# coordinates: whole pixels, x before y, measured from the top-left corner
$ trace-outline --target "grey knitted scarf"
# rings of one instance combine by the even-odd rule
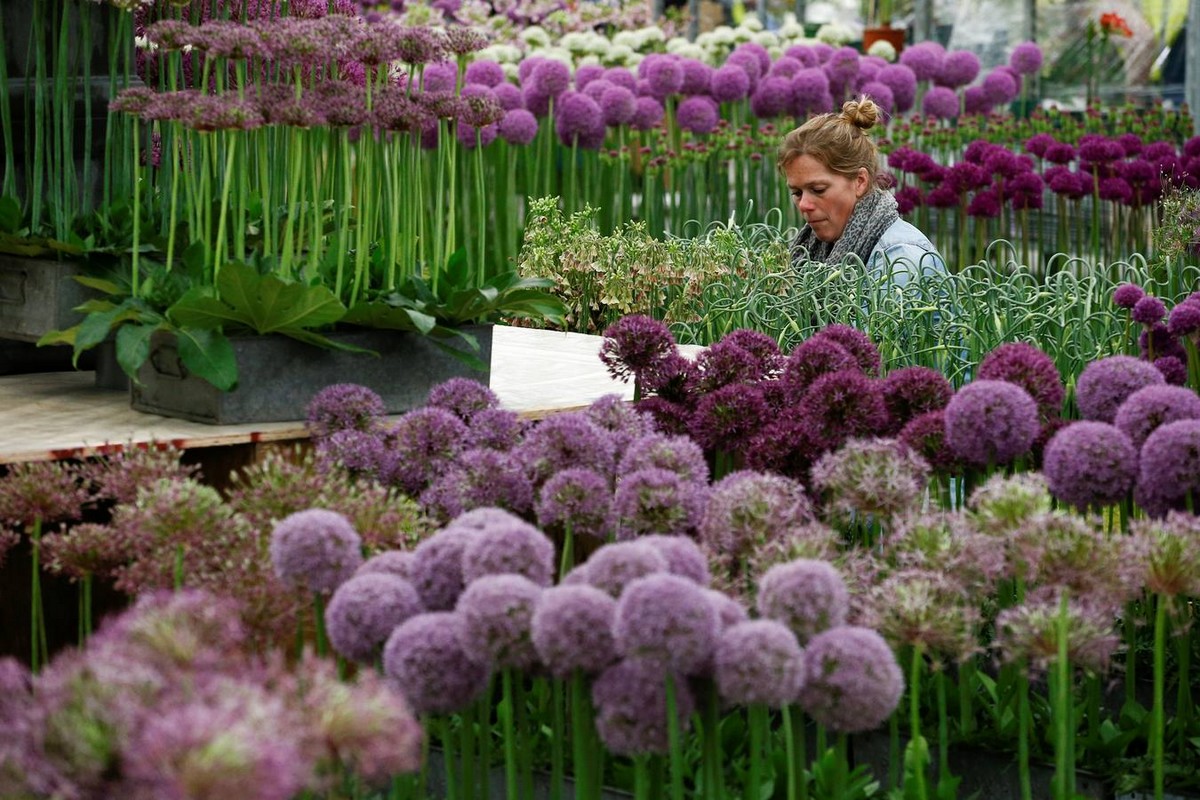
[[[875,188],[858,201],[840,238],[832,244],[819,240],[806,222],[801,229],[791,247],[793,263],[796,267],[807,261],[838,265],[847,256],[852,253],[858,256],[865,265],[882,235],[898,218],[897,203],[891,193]]]

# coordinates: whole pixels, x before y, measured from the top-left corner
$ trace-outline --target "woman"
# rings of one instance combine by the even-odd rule
[[[805,221],[792,247],[795,262],[812,261],[835,265],[851,254],[857,255],[871,272],[902,280],[914,272],[945,271],[944,261],[928,238],[914,226],[899,218],[895,198],[879,186],[879,155],[875,144],[866,133],[878,121],[880,110],[868,96],[844,103],[841,112],[816,116],[784,137],[778,156],[778,168],[784,174],[795,205]]]

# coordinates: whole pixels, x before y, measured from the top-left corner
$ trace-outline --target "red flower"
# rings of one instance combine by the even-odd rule
[[[1119,34],[1125,37],[1132,37],[1133,33],[1125,19],[1115,12],[1101,14],[1100,19],[1100,27],[1102,32],[1107,36],[1115,34]]]

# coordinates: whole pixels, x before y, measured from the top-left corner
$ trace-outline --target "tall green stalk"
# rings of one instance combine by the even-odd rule
[[[1165,696],[1166,668],[1165,664],[1167,613],[1170,599],[1161,594],[1156,596],[1155,603],[1153,680],[1153,695],[1150,734],[1150,749],[1153,766],[1153,790],[1155,800],[1162,800],[1164,794],[1165,772]]]
[[[36,674],[48,660],[48,651],[40,574],[40,544],[42,529],[42,518],[34,518],[30,534],[31,554],[31,609],[30,613],[31,659],[31,671]]]

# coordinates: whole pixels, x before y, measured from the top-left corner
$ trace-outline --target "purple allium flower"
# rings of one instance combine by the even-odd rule
[[[636,115],[637,111],[637,101],[635,95],[626,88],[619,86],[611,86],[605,90],[599,99],[599,103],[604,121],[607,126],[614,127],[631,123]]]
[[[307,429],[313,440],[319,440],[341,430],[353,430],[367,432],[376,428],[387,412],[381,397],[368,387],[355,384],[334,384],[324,388],[314,395],[307,408]]]
[[[1010,103],[1019,93],[1019,85],[1013,75],[1003,68],[996,68],[986,75],[982,84],[984,95],[989,104],[995,106]]]
[[[1039,158],[1043,158],[1047,149],[1057,141],[1052,134],[1042,132],[1035,134],[1025,141],[1024,148],[1027,152]]]
[[[414,557],[412,551],[392,550],[377,553],[366,560],[355,573],[355,577],[367,574],[388,574],[409,580]]]
[[[456,605],[456,612],[461,618],[460,643],[466,656],[491,668],[529,669],[538,663],[538,657],[531,636],[531,621],[543,588],[519,574],[489,574],[470,582],[460,596]]]
[[[422,87],[425,92],[454,92],[457,78],[457,64],[450,61],[442,61],[428,64],[424,68],[422,74]]]
[[[788,627],[803,644],[822,631],[843,625],[849,612],[849,593],[840,572],[825,560],[798,559],[773,566],[760,578],[756,602],[759,616],[778,621]]]
[[[1022,342],[1003,343],[986,355],[979,367],[978,374],[979,379],[1006,381],[1017,385],[1026,390],[1035,401],[1044,420],[1060,414],[1065,392],[1060,374],[1052,359],[1044,352],[1033,345]]]
[[[920,187],[910,185],[902,187],[896,190],[894,195],[897,202],[897,209],[899,214],[903,217],[908,215],[923,204],[923,194]]]
[[[657,549],[667,562],[667,572],[688,579],[703,587],[707,587],[711,580],[707,557],[693,539],[685,536],[672,536],[657,534],[640,537],[637,541],[646,543]]]
[[[615,455],[618,463],[623,459],[630,444],[648,435],[653,435],[655,428],[653,420],[638,410],[633,404],[626,402],[621,395],[613,393],[600,397],[585,409],[586,416],[594,423],[611,434],[615,444]]]
[[[1174,306],[1171,310],[1167,324],[1167,330],[1170,335],[1177,337],[1189,336],[1200,330],[1200,301],[1189,299]]]
[[[742,470],[729,474],[713,485],[698,533],[701,542],[716,552],[731,554],[744,554],[788,528],[813,520],[812,510],[803,486],[799,482],[779,475]]]
[[[381,430],[365,431],[353,429],[343,429],[317,440],[315,449],[318,468],[327,473],[335,469],[343,469],[354,477],[366,476],[378,480],[385,480],[389,473],[391,465],[391,456]]]
[[[686,534],[695,529],[699,523],[707,497],[707,488],[702,484],[685,480],[671,470],[649,467],[625,475],[618,481],[612,504],[617,539],[626,540],[650,533],[668,534]]]
[[[953,388],[947,379],[939,372],[930,368],[917,366],[892,370],[882,381],[882,392],[885,405],[888,411],[892,430],[897,431],[918,415],[945,407],[953,395]]]
[[[798,344],[788,356],[782,381],[797,398],[820,376],[844,370],[861,371],[858,362],[848,349],[830,337],[813,336]]]
[[[661,100],[670,95],[678,93],[682,89],[684,78],[684,69],[674,56],[658,54],[650,54],[639,65],[639,76],[646,79],[651,95]]]
[[[410,411],[399,418],[389,431],[392,447],[393,460],[390,481],[411,496],[416,496],[452,464],[464,447],[467,431],[465,424],[450,410],[428,406]]]
[[[1067,425],[1054,434],[1045,447],[1042,470],[1047,480],[1051,493],[1057,498],[1082,510],[1110,505],[1120,500],[1133,486],[1137,473],[1137,451],[1130,439],[1122,430],[1108,423],[1081,421]]]
[[[1135,489],[1135,500],[1150,516],[1161,517],[1171,510],[1187,509],[1189,497],[1196,497],[1200,491],[1200,420],[1185,419],[1160,425],[1147,438],[1141,448],[1138,480]]]
[[[1150,350],[1153,349],[1154,358],[1165,355],[1173,355],[1179,357],[1182,362],[1188,359],[1186,351],[1177,338],[1171,335],[1166,324],[1159,322],[1145,326],[1138,338],[1139,348],[1143,359],[1148,361],[1150,357]]]
[[[841,324],[831,324],[817,331],[813,336],[831,339],[844,347],[855,358],[864,374],[871,376],[877,376],[880,372],[881,358],[878,348],[865,333],[849,325]]]
[[[464,586],[462,567],[462,555],[468,543],[479,535],[479,530],[452,524],[421,542],[413,552],[413,559],[410,571],[410,579],[419,594],[424,607],[432,611],[452,610]]]
[[[934,86],[927,91],[922,99],[922,111],[925,115],[943,119],[953,119],[958,116],[960,109],[960,101],[958,95],[950,88],[939,86]]]
[[[947,53],[934,80],[938,84],[952,88],[969,85],[978,75],[982,66],[979,59],[973,52],[965,50],[958,50]]]
[[[552,98],[535,84],[528,84],[521,89],[521,105],[539,118],[548,116]]]
[[[1174,386],[1184,386],[1187,382],[1187,367],[1179,357],[1174,355],[1162,356],[1155,358],[1154,365],[1162,374],[1167,383]]]
[[[617,66],[608,68],[604,73],[603,78],[613,84],[623,86],[632,91],[636,91],[637,85],[637,77],[625,67]]]
[[[679,91],[683,94],[688,95],[705,94],[709,93],[711,78],[714,72],[713,68],[701,61],[693,58],[681,58],[679,62],[683,70],[683,80]]]
[[[483,528],[468,540],[462,551],[462,575],[465,585],[488,575],[499,574],[517,574],[540,586],[551,585],[555,571],[554,545],[543,532],[521,519],[514,517],[504,521],[498,521]]]
[[[626,474],[645,468],[660,468],[673,471],[685,480],[701,483],[707,483],[709,475],[709,469],[702,450],[695,440],[685,436],[670,436],[659,434],[649,434],[636,440],[628,447],[618,469],[618,474]]]
[[[665,114],[662,104],[657,99],[650,97],[637,97],[635,113],[630,125],[633,130],[644,131],[651,130],[659,126],[663,119]]]
[[[826,496],[828,511],[853,518],[863,514],[892,520],[919,503],[924,490],[929,468],[921,457],[892,439],[870,438],[851,440],[837,450],[824,454],[812,467],[811,478],[813,488]]]
[[[940,472],[950,472],[957,468],[959,461],[946,442],[945,409],[939,409],[920,414],[910,420],[900,431],[898,435],[899,441],[923,458],[933,470]]]
[[[539,486],[553,474],[564,469],[579,467],[589,468],[605,476],[610,475],[614,467],[615,443],[611,434],[591,421],[584,412],[569,412],[552,416],[539,422],[531,428],[514,452],[524,464],[535,485]]]
[[[718,633],[732,626],[750,620],[749,612],[745,606],[740,602],[722,591],[710,588],[706,590],[706,596],[715,609],[717,615]]]
[[[1130,395],[1120,406],[1114,418],[1114,424],[1128,436],[1134,447],[1140,448],[1153,431],[1164,424],[1185,419],[1200,419],[1200,397],[1192,390],[1181,386],[1153,385],[1139,389]]]
[[[831,103],[829,78],[824,70],[818,67],[810,67],[798,71],[792,79],[792,90],[797,112],[803,109],[817,109],[822,105],[825,98],[829,98]]]
[[[481,411],[475,414],[469,427],[464,447],[468,449],[485,448],[505,452],[513,450],[523,437],[529,423],[515,412],[506,409],[497,408]]]
[[[584,673],[599,673],[617,659],[612,629],[616,606],[614,598],[600,590],[588,585],[559,585],[545,590],[541,593],[531,621],[531,638],[541,661],[554,676],[563,678],[578,670]]]
[[[797,59],[785,54],[778,59],[773,63],[768,71],[768,76],[776,76],[791,79],[801,69],[808,65]]]
[[[785,56],[789,58],[797,60],[804,67],[811,67],[816,66],[819,62],[817,54],[811,47],[804,45],[792,45],[785,50]]]
[[[899,63],[909,68],[919,81],[926,81],[933,80],[940,70],[945,54],[944,48],[936,42],[926,41],[904,48],[899,57]]]
[[[1131,316],[1134,321],[1144,325],[1153,325],[1161,321],[1166,315],[1166,305],[1160,298],[1150,295],[1144,295],[1133,305],[1131,312]]]
[[[755,90],[764,70],[758,58],[753,54],[736,49],[726,60],[726,64],[735,66],[743,70],[747,75],[750,82],[749,89],[751,93]]]
[[[475,380],[460,377],[450,379],[435,386],[430,390],[427,405],[443,408],[452,412],[469,425],[476,414],[482,411],[499,407],[499,398],[488,386]]]
[[[495,62],[486,60],[479,60],[471,62],[467,67],[464,80],[466,84],[474,84],[493,87],[506,82],[507,78],[501,65]]]
[[[446,521],[473,509],[484,507],[499,507],[522,515],[532,509],[534,490],[523,463],[511,453],[487,448],[476,448],[466,451],[420,494],[420,503],[431,517],[439,521]]]
[[[661,365],[669,356],[676,353],[676,341],[665,324],[645,315],[626,315],[611,325],[603,332],[604,339],[600,349],[600,360],[604,363],[612,377],[626,382],[631,376],[638,378]]]
[[[612,528],[611,513],[611,493],[607,479],[594,470],[583,468],[572,468],[559,471],[549,478],[541,488],[536,506],[538,524],[548,532],[560,532],[569,528],[573,535],[602,539],[607,537]]]
[[[761,119],[767,119],[782,115],[789,112],[793,104],[793,98],[790,79],[780,76],[771,76],[762,79],[751,98],[751,109],[755,116]]]
[[[353,661],[369,664],[380,652],[383,645],[395,627],[423,610],[416,589],[407,581],[393,574],[357,574],[338,587],[325,611],[325,620],[330,642],[336,652]]]
[[[556,100],[570,89],[570,68],[565,64],[559,61],[551,59],[539,59],[534,65],[529,76],[529,83]],[[522,84],[526,83],[523,77]]]
[[[985,218],[998,218],[1002,205],[1000,196],[994,188],[979,190],[970,201],[967,208],[967,214],[974,217]]]
[[[1127,204],[1131,204],[1133,197],[1133,190],[1131,186],[1123,177],[1109,177],[1100,179],[1098,186],[1097,193],[1100,199]]]
[[[575,86],[578,91],[583,91],[587,85],[596,80],[603,79],[606,69],[602,65],[596,64],[585,64],[580,66],[576,69],[574,78]]]
[[[352,576],[362,562],[361,539],[346,518],[336,512],[315,508],[292,514],[280,521],[272,530],[269,549],[276,574],[286,583],[314,592],[331,592]]]
[[[1032,41],[1026,41],[1015,46],[1009,57],[1009,65],[1017,72],[1022,75],[1034,75],[1041,69],[1043,62],[1043,52],[1039,45]]]
[[[877,632],[862,627],[841,626],[819,633],[808,642],[805,652],[806,676],[800,695],[800,704],[817,722],[838,733],[857,733],[877,728],[894,712],[904,691],[903,675],[890,648]]]
[[[587,560],[585,575],[587,583],[615,597],[619,597],[627,585],[634,580],[654,573],[667,572],[670,566],[665,556],[653,545],[637,540],[607,544],[597,549]]]
[[[744,622],[725,628],[720,635],[715,656],[715,677],[719,692],[727,702],[744,705],[764,705],[771,708],[783,708],[795,702],[803,685],[805,674],[805,659],[794,634],[784,624],[768,619]]]
[[[618,651],[626,657],[653,661],[668,669],[691,675],[705,665],[712,657],[717,635],[716,611],[707,598],[705,589],[689,579],[667,573],[655,573],[630,582],[619,597],[613,624],[614,639]]]
[[[596,710],[596,730],[605,747],[615,755],[630,756],[667,753],[669,749],[667,714],[666,674],[660,664],[633,659],[625,659],[607,668],[596,680],[592,689],[592,697]],[[687,730],[696,703],[686,681],[680,676],[674,676],[676,709],[680,731]]]
[[[1089,364],[1078,377],[1075,395],[1082,418],[1112,423],[1121,404],[1134,392],[1146,386],[1166,383],[1163,376],[1152,364],[1130,356],[1119,355],[1100,359]]]
[[[1028,452],[1040,428],[1037,404],[1025,389],[1013,383],[995,380],[976,380],[958,390],[945,409],[946,443],[961,460],[976,466],[997,466],[1007,464],[1019,456]]]
[[[905,112],[912,108],[916,95],[917,78],[910,68],[901,64],[892,64],[880,70],[875,80],[891,89],[894,98],[896,111]]]
[[[877,80],[872,80],[863,85],[860,90],[861,94],[871,98],[885,115],[890,115],[900,110],[894,92],[891,87]],[[909,99],[910,107],[913,100]],[[902,95],[902,99],[908,96]]]
[[[418,714],[449,713],[463,710],[481,695],[487,683],[488,671],[485,666],[470,659],[461,645],[467,626],[461,614],[447,612],[433,612],[412,617],[394,630],[386,643],[383,656],[384,672],[388,679],[404,696]]]
[[[715,129],[719,120],[719,115],[716,103],[709,96],[695,95],[686,98],[679,104],[676,110],[676,123],[681,129],[702,135],[710,133]]]
[[[513,84],[505,82],[492,87],[494,93],[501,106],[506,112],[518,109],[524,110],[523,101],[523,96],[521,90]],[[501,127],[503,130],[503,123]]]
[[[575,144],[585,148],[598,149],[603,143],[605,132],[605,123],[600,106],[590,98],[580,92],[565,92],[558,98],[555,108],[555,130],[561,142],[568,147]]]
[[[1055,595],[1030,598],[1025,604],[1001,611],[996,620],[998,650],[1003,661],[1022,657],[1034,668],[1047,672],[1058,659],[1061,609],[1059,596]],[[1114,634],[1114,610],[1106,603],[1094,599],[1071,596],[1067,610],[1067,652],[1070,663],[1098,672],[1105,671],[1120,640]]]
[[[692,436],[703,448],[733,452],[742,450],[750,439],[758,430],[767,414],[767,405],[761,388],[755,384],[742,383],[723,386],[701,397],[689,421],[689,428]]]
[[[841,371],[818,377],[805,392],[802,402],[810,436],[815,444],[825,449],[832,449],[850,438],[866,436],[887,428],[888,414],[883,398],[880,381],[874,380],[859,372]]]

